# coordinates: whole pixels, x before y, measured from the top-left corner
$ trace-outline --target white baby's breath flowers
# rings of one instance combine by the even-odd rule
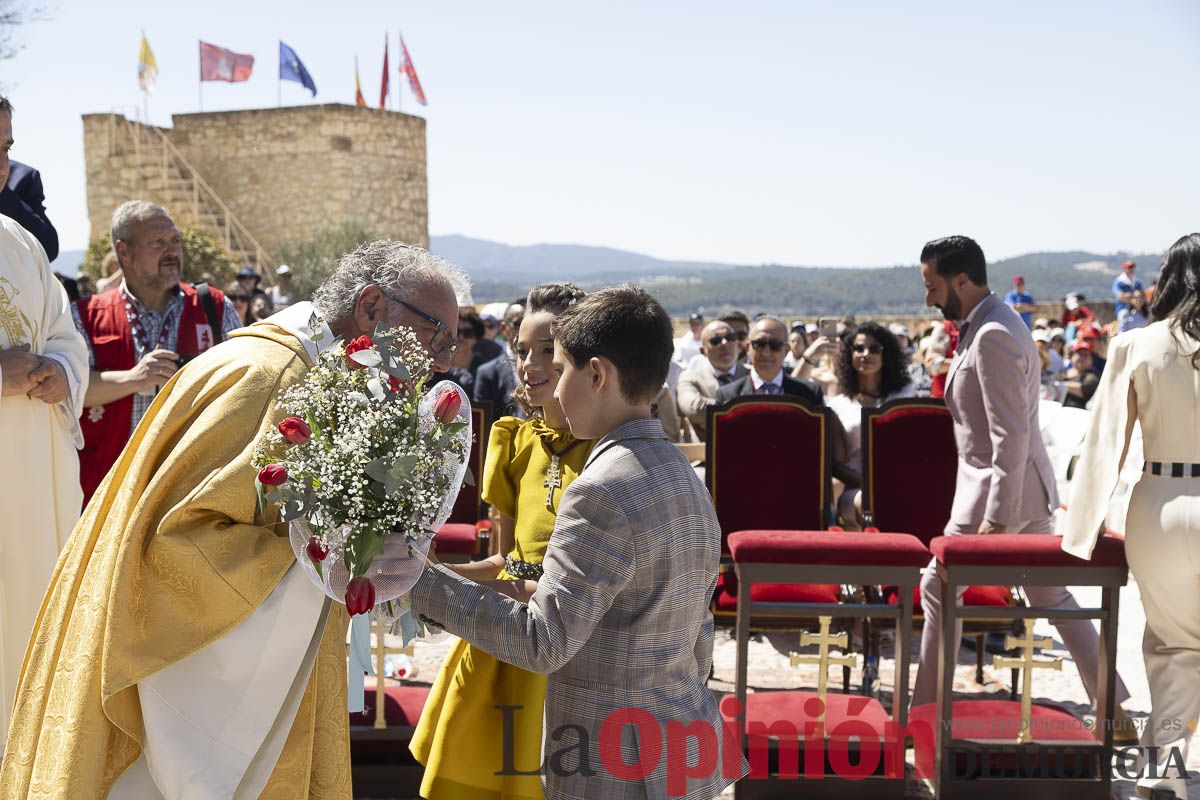
[[[311,429],[311,438],[301,443],[291,443],[274,427],[257,444],[253,465],[257,468],[276,463],[287,469],[288,481],[265,496],[281,505],[286,520],[304,515],[310,528],[335,558],[344,557],[351,571],[360,575],[381,548],[384,536],[403,534],[413,544],[433,536],[430,526],[451,489],[452,470],[467,458],[463,423],[432,423],[420,420],[418,408],[433,364],[412,330],[401,328],[376,332],[373,345],[363,338],[325,350],[301,382],[283,391],[276,403],[281,416],[299,417]]]

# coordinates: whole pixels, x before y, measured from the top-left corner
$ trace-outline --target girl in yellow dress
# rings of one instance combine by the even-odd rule
[[[482,482],[482,496],[498,513],[499,554],[484,560],[449,567],[460,574],[522,600],[528,600],[536,586],[561,495],[583,467],[593,442],[574,439],[554,393],[559,378],[552,365],[554,347],[550,327],[555,317],[585,294],[573,284],[544,284],[530,291],[515,347],[518,387],[514,393],[530,418],[504,417],[493,423]],[[429,800],[540,800],[543,796],[540,776],[545,676],[524,671],[460,640],[447,656],[434,683],[410,745],[414,758],[425,766],[420,795]]]

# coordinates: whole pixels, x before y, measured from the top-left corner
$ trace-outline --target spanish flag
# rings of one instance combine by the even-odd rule
[[[367,104],[363,95],[359,75],[357,56],[355,62],[355,104],[361,107],[367,107]]]
[[[148,94],[153,93],[158,72],[154,55],[143,32],[140,47],[138,69],[138,83],[141,90]]]

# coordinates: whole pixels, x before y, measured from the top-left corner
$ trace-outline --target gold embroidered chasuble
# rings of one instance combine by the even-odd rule
[[[158,396],[84,514],[62,554],[36,624],[35,635],[25,661],[0,777],[0,797],[105,798],[116,780],[142,755],[145,732],[137,683],[208,646],[251,616],[295,562],[283,525],[258,517],[252,458],[255,442],[284,415],[274,407],[279,392],[300,380],[311,364],[303,344],[285,328],[266,322],[232,333],[229,340],[183,368]],[[350,799],[351,795],[345,672],[345,609],[336,603],[329,612],[313,669],[282,751],[260,798]]]

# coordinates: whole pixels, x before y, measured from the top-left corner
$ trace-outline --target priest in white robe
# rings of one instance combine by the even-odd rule
[[[0,424],[0,682],[0,743],[5,738],[26,646],[60,552],[79,517],[82,503],[77,448],[84,444],[78,422],[88,376],[87,345],[74,328],[66,292],[54,276],[42,248],[35,237],[7,216],[0,215]]]

